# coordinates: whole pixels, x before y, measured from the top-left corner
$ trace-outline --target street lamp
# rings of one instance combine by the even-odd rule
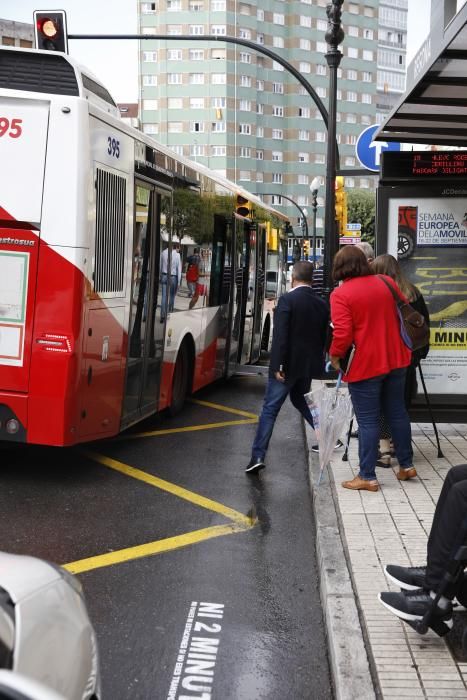
[[[311,204],[313,213],[313,251],[312,256],[313,263],[315,263],[316,257],[316,232],[317,210],[318,203],[317,201],[317,197],[320,184],[320,178],[316,177],[312,180],[310,187],[311,192],[312,196]]]

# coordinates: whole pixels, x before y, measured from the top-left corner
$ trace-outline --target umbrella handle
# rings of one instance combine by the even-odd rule
[[[336,387],[336,391],[340,388],[343,376],[343,374],[342,370],[339,370],[338,375]],[[332,366],[330,361],[328,361],[325,366],[325,370],[326,372],[330,372],[332,370]]]

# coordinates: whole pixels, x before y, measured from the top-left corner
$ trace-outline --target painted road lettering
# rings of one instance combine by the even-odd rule
[[[222,629],[221,624],[217,622],[207,623],[205,618],[222,619],[224,614],[224,604],[201,602],[202,603],[192,602],[189,611],[175,665],[167,700],[212,700],[212,688],[220,639],[213,635],[219,635]],[[203,632],[203,636],[196,635]],[[202,622],[199,618],[203,618]]]

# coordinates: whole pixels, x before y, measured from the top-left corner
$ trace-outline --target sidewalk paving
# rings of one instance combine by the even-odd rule
[[[321,569],[321,591],[328,632],[331,662],[334,673],[337,698],[423,698],[427,700],[438,698],[467,698],[467,664],[456,662],[445,640],[430,632],[422,637],[386,610],[377,599],[378,592],[391,588],[383,572],[384,564],[423,565],[426,561],[426,544],[436,504],[445,475],[451,466],[467,462],[467,424],[437,424],[444,458],[439,458],[432,424],[411,424],[414,447],[414,462],[419,478],[404,482],[397,481],[396,469],[376,469],[381,491],[377,493],[351,491],[341,487],[341,482],[352,478],[358,471],[358,440],[350,439],[349,461],[342,462],[343,449],[336,451],[320,486],[315,485],[319,468],[317,455],[310,452],[310,472],[317,525],[317,540]],[[352,619],[343,621],[344,627],[339,629],[341,613],[336,614],[336,603],[342,597]],[[340,570],[338,550],[342,543],[349,573]],[[345,579],[349,575],[355,598],[350,600]],[[363,637],[368,658],[363,650],[356,654],[355,647]],[[307,427],[308,444],[313,443],[313,431]],[[360,622],[351,611],[356,602]],[[330,515],[330,500],[334,502],[335,516]],[[351,678],[354,671],[358,678]]]

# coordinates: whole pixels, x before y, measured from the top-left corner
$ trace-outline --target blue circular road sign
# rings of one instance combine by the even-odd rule
[[[401,144],[396,142],[373,141],[374,136],[380,125],[373,125],[366,128],[359,136],[356,145],[356,154],[362,166],[377,173],[380,169],[381,159],[381,153],[386,150],[393,151],[401,151]]]

